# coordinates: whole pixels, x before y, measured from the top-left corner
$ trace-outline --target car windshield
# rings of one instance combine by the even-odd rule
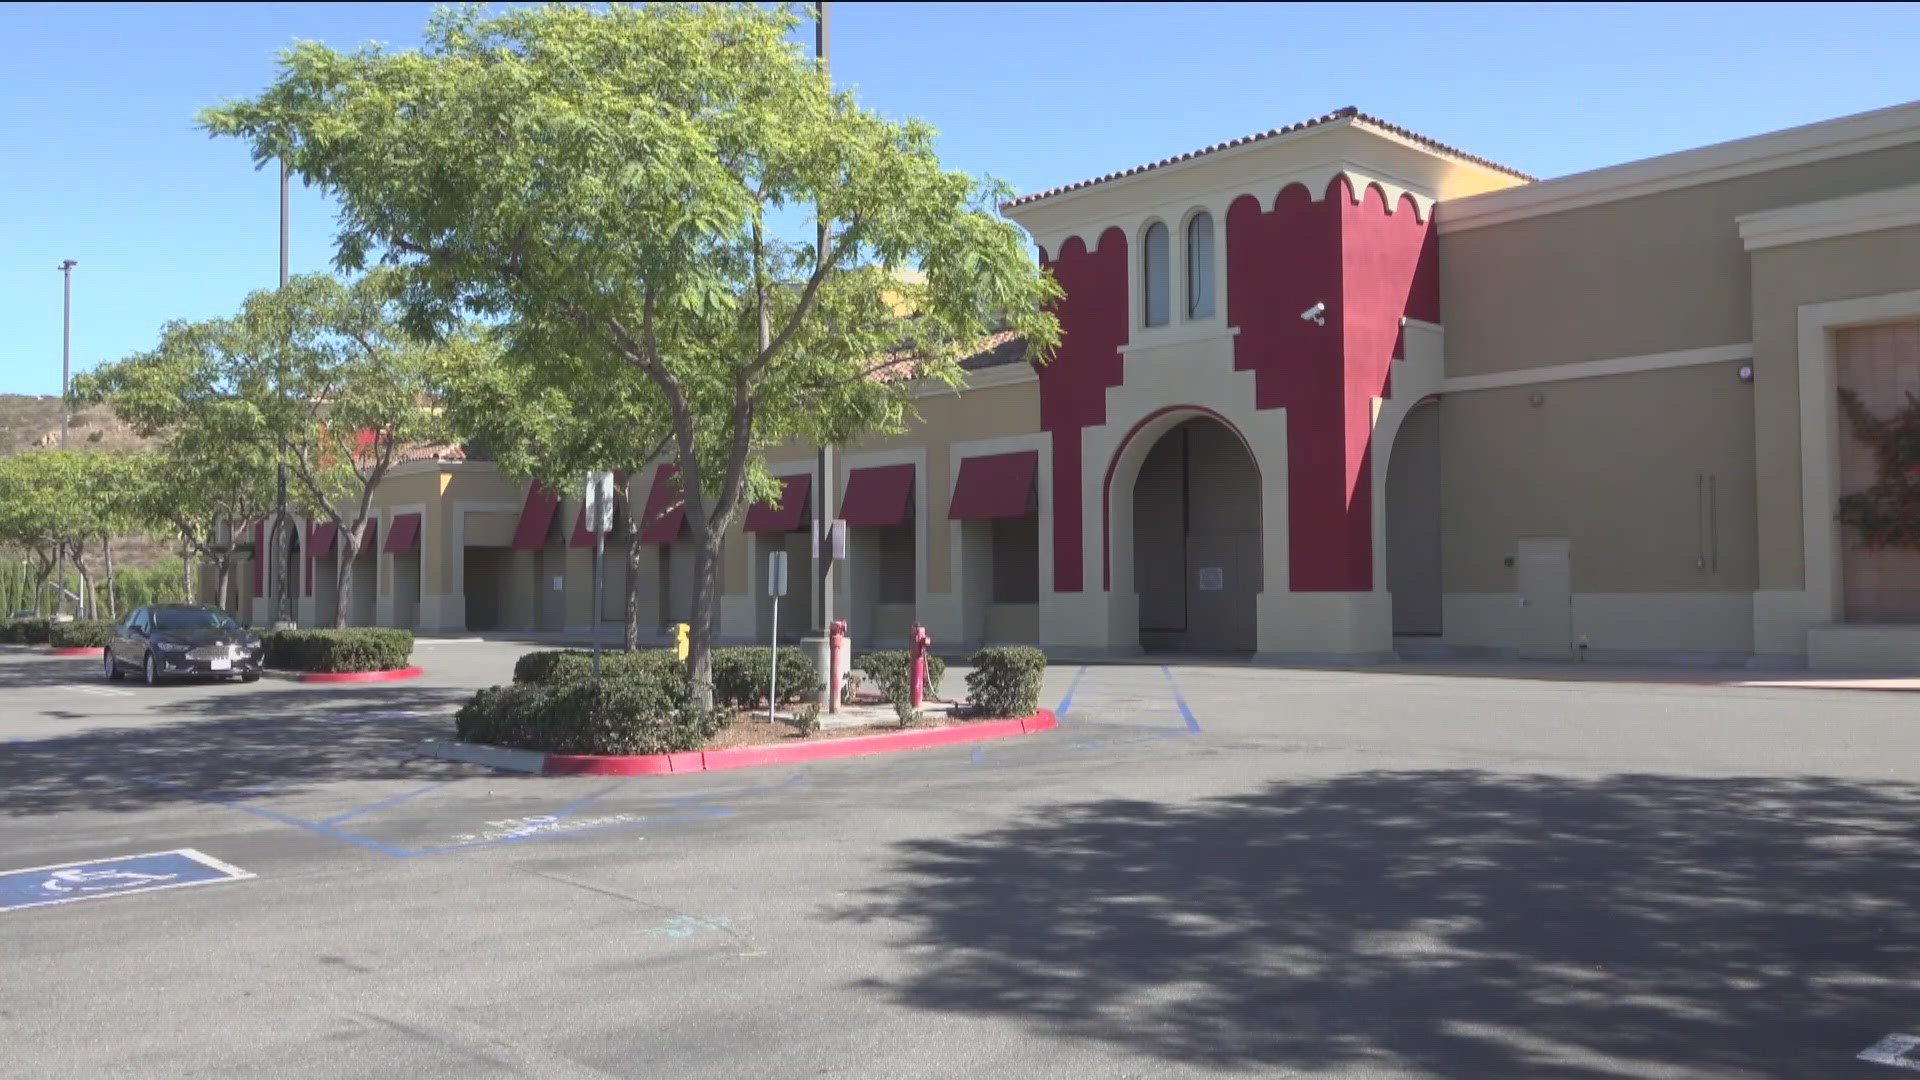
[[[155,609],[153,616],[153,627],[159,631],[225,629],[236,625],[229,617],[220,612],[200,609],[163,609]]]

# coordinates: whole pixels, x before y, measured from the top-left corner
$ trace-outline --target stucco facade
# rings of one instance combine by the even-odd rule
[[[1062,348],[1049,365],[982,365],[963,388],[914,390],[918,419],[907,432],[837,449],[834,515],[858,520],[836,603],[860,645],[898,643],[918,621],[944,646],[1031,640],[1065,656],[1189,648],[1284,661],[1357,662],[1440,653],[1654,658],[1826,667],[1920,667],[1920,610],[1904,609],[1906,561],[1863,562],[1834,516],[1852,436],[1836,407],[1838,370],[1874,370],[1889,395],[1920,363],[1897,328],[1920,319],[1920,105],[1910,105],[1554,180],[1535,180],[1351,110],[1007,204],[1064,290]],[[569,498],[553,509],[482,462],[410,462],[381,488],[377,574],[364,617],[432,630],[591,628],[591,563]],[[784,515],[762,507],[727,538],[720,635],[763,640],[772,617],[763,584],[768,553],[788,552],[794,586],[780,621],[790,637],[810,624],[810,503]],[[645,628],[685,619],[685,543],[666,535],[636,541]],[[814,447],[773,450],[767,464],[802,500],[821,490]],[[624,618],[628,537],[609,544],[608,627]],[[1871,363],[1840,360],[1858,326],[1882,327]],[[318,618],[325,591],[303,595],[302,619]]]

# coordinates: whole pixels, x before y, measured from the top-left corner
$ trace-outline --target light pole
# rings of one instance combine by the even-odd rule
[[[817,454],[818,485],[813,497],[817,559],[813,581],[812,609],[814,616],[812,632],[802,644],[813,651],[827,711],[836,714],[841,704],[833,691],[833,656],[830,636],[833,619],[833,545],[829,531],[833,520],[834,454],[831,445],[822,445]],[[815,3],[816,15],[816,60],[823,74],[828,73],[830,51],[829,4],[824,0]],[[818,220],[816,258],[825,258],[830,237],[827,219],[823,216]]]
[[[63,273],[63,343],[62,388],[62,417],[60,433],[60,447],[66,447],[70,422],[70,408],[67,400],[70,384],[71,295],[71,281],[72,271],[77,265],[76,260],[68,259],[60,263],[58,269]]]
[[[292,524],[288,518],[286,502],[288,465],[283,461],[278,464],[276,507],[273,535],[269,548],[274,554],[279,569],[273,595],[271,625],[276,629],[292,629],[297,624],[292,611],[293,582],[298,573],[298,563],[294,556]],[[289,168],[283,156],[280,160],[279,269],[279,284],[282,289],[287,285],[289,261]]]

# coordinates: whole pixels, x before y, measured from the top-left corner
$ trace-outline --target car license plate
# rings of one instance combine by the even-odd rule
[[[210,669],[214,671],[224,671],[231,670],[232,666],[232,662],[231,658],[222,657],[210,660]]]

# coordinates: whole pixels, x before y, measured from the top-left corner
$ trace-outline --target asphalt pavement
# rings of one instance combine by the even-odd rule
[[[0,649],[0,1077],[1190,1077],[1894,1077],[1901,1068],[1856,1060],[1889,1034],[1919,1034],[1920,697],[1899,693],[1535,680],[1528,677],[1272,670],[1222,662],[1053,667],[1042,699],[1063,714],[1059,731],[967,746],[694,776],[545,779],[416,757],[473,687],[506,680],[519,648],[499,642],[422,643],[420,681],[359,686],[105,683],[95,663]]]

